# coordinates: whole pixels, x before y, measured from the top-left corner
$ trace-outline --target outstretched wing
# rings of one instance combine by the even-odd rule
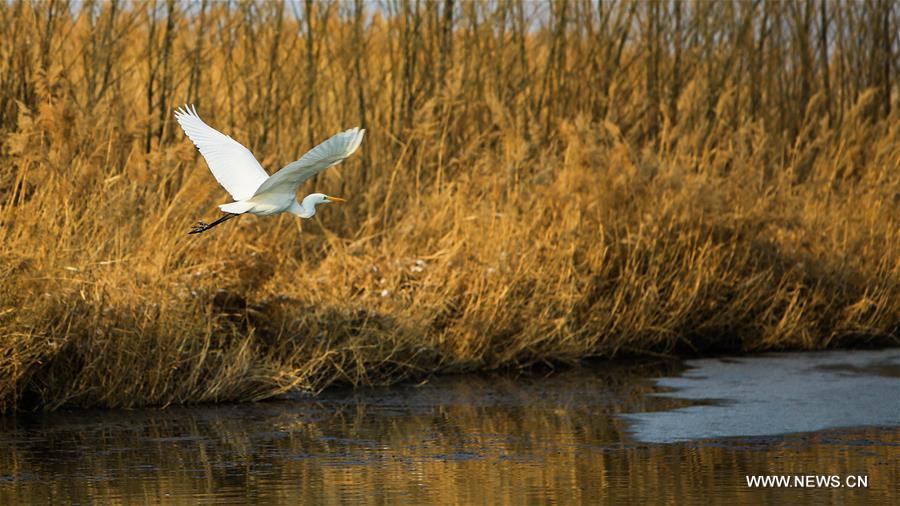
[[[235,200],[249,199],[268,177],[267,173],[248,149],[230,137],[212,128],[201,119],[193,107],[185,106],[175,111],[176,119],[186,134],[196,146],[206,161],[215,178]]]
[[[278,193],[293,193],[299,185],[316,174],[341,162],[355,152],[361,144],[365,131],[357,127],[338,133],[303,155],[300,159],[285,166],[270,177],[257,189],[256,194],[267,192]]]

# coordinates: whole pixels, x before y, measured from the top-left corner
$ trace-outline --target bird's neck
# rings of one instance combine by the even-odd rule
[[[298,203],[295,199],[288,211],[301,218],[310,218],[316,214],[316,210],[315,206],[316,205],[304,198],[304,201]]]

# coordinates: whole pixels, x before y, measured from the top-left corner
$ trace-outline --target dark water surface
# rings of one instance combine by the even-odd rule
[[[422,385],[344,392],[267,403],[126,411],[71,411],[0,418],[0,504],[323,504],[345,503],[462,504],[595,503],[742,504],[898,504],[900,468],[900,350],[767,355],[750,358],[697,360],[683,364],[597,365],[538,377],[470,376],[435,379]],[[832,487],[748,488],[747,475],[823,476]],[[864,477],[868,487],[854,487],[856,476]]]

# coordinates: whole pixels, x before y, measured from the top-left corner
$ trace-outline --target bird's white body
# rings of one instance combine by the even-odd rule
[[[289,212],[301,218],[310,218],[316,214],[315,205],[332,202],[326,195],[319,193],[313,193],[304,198],[302,203],[297,201],[295,194],[266,193],[253,196],[249,199],[220,205],[219,208],[224,212],[235,214],[242,214],[247,213],[266,216]]]
[[[296,192],[300,184],[320,172],[343,161],[357,150],[366,130],[353,128],[335,135],[314,148],[295,161],[269,176],[249,150],[234,139],[212,128],[200,119],[195,109],[184,107],[175,111],[175,116],[180,126],[202,154],[215,178],[234,197],[234,202],[218,206],[222,211],[231,215],[238,215],[247,213],[266,216],[289,212],[301,218],[310,218],[316,214],[316,205],[344,200],[319,193],[307,195],[299,204],[296,199]],[[195,229],[194,233],[212,227],[204,225]]]

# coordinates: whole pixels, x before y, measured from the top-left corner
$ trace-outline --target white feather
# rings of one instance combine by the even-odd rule
[[[256,191],[255,195],[266,193],[288,194],[294,195],[298,186],[316,174],[341,162],[355,152],[361,144],[365,130],[357,127],[338,133],[309,151],[298,160],[287,165],[278,171],[262,183]]]
[[[233,202],[225,204],[219,205],[220,210],[227,213],[238,214],[242,214],[249,211],[254,207],[254,203],[243,201],[238,202]]]
[[[185,107],[176,110],[175,116],[179,124],[201,153],[215,178],[235,200],[244,200],[250,198],[268,177],[267,173],[248,149],[230,137],[214,129],[205,123],[192,108]]]

